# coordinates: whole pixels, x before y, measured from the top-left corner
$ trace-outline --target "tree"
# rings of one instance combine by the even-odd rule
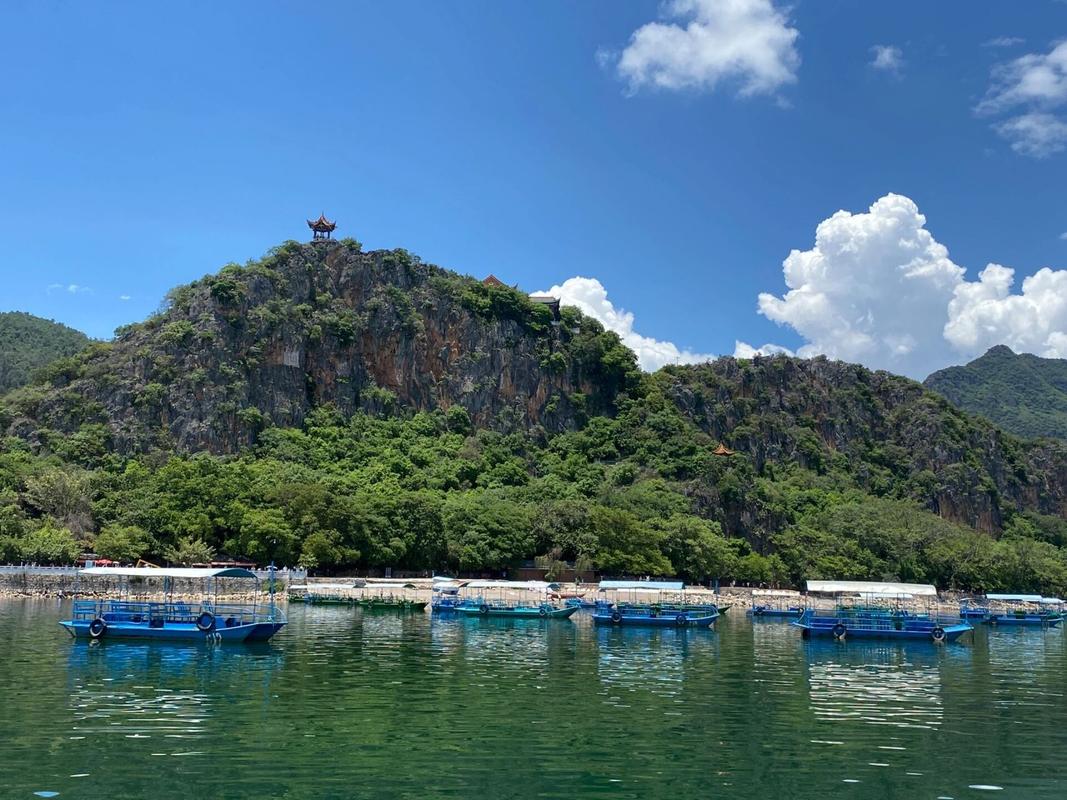
[[[151,551],[152,544],[150,535],[139,527],[132,525],[112,525],[104,528],[97,536],[93,545],[94,551],[105,558],[125,563],[134,562]]]
[[[44,514],[53,517],[70,531],[79,536],[92,529],[90,478],[89,473],[70,469],[51,469],[26,480],[25,498],[29,504]]]
[[[598,505],[591,509],[590,520],[597,539],[597,550],[594,558],[599,568],[605,573],[625,575],[668,575],[674,572],[671,564],[659,549],[663,535],[653,527],[639,519],[630,512]]]
[[[22,559],[28,562],[44,564],[72,564],[80,553],[80,548],[70,531],[58,525],[54,520],[46,519],[40,526],[33,529],[19,541],[19,553]]]
[[[214,549],[201,539],[189,537],[181,537],[171,546],[166,549],[164,554],[168,561],[185,566],[201,563],[208,563],[214,559],[215,555]]]
[[[736,565],[736,555],[724,536],[718,523],[683,514],[674,514],[662,526],[664,537],[663,550],[676,571],[698,581],[711,577],[721,577],[732,574]]]

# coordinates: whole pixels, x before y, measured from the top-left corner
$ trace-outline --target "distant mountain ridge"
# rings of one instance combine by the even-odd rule
[[[962,409],[984,416],[1012,433],[1028,437],[1050,437],[1067,439],[1067,360],[1043,358],[1030,354],[1015,354],[1008,346],[1000,345],[990,349],[982,356],[966,365],[947,368],[933,373],[923,383]]]
[[[0,312],[0,394],[29,383],[35,371],[60,358],[71,356],[85,347],[91,341],[85,334],[60,323],[23,312]]]

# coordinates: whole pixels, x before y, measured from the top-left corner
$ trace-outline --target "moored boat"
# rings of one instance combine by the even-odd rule
[[[567,619],[578,611],[578,606],[558,605],[548,601],[548,593],[559,588],[556,584],[539,581],[478,580],[466,583],[461,589],[468,593],[453,610],[466,616],[520,619]],[[508,595],[518,595],[519,599],[513,599]]]
[[[600,625],[662,627],[712,627],[720,615],[717,604],[691,602],[686,598],[684,583],[677,581],[601,581],[599,593],[623,594],[628,599],[611,602],[606,598],[598,600],[592,616],[595,624]]]
[[[841,641],[848,639],[878,639],[927,641],[937,643],[957,641],[962,635],[973,631],[973,626],[954,617],[941,617],[935,613],[915,614],[901,606],[903,600],[918,597],[937,599],[936,587],[924,584],[892,583],[857,581],[807,581],[808,593],[823,593],[860,598],[862,603],[854,607],[840,602],[836,608],[828,610],[806,608],[799,618],[790,624],[800,629],[803,637],[826,637]]]
[[[800,592],[793,590],[769,589],[757,589],[752,591],[753,605],[746,613],[754,618],[778,619],[799,618],[805,609],[800,602]]]
[[[255,573],[243,568],[213,568],[89,567],[78,574],[88,578],[118,578],[123,580],[125,599],[74,599],[71,617],[59,623],[75,638],[102,639],[204,640],[218,642],[264,641],[270,638],[287,623],[283,613],[275,606],[272,579],[269,603],[218,603],[217,598],[217,582],[219,578],[254,579],[258,596],[259,580]],[[141,580],[162,579],[164,601],[129,600],[130,579]],[[201,580],[205,585],[204,598],[198,602],[174,599],[174,579]],[[215,589],[212,597],[205,589],[209,581]]]
[[[991,611],[985,620],[988,624],[995,626],[1052,628],[1058,626],[1063,620],[1062,610],[1064,601],[1058,598],[1047,598],[1040,595],[1014,594],[987,594],[985,599],[1007,606],[1003,610]]]

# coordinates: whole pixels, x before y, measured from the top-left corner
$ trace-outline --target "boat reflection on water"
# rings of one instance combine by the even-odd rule
[[[206,733],[213,715],[214,704],[225,697],[225,687],[236,685],[246,687],[260,685],[265,703],[270,701],[272,680],[284,665],[284,649],[269,642],[250,643],[237,648],[221,646],[205,647],[199,644],[120,640],[116,641],[78,641],[70,647],[67,662],[68,687],[73,718],[73,740],[98,735],[121,736],[133,739],[157,737],[176,738],[194,738]]]
[[[811,710],[817,720],[836,723],[850,721],[862,724],[904,728],[937,729],[943,722],[940,653],[929,648],[872,642],[852,642],[847,648],[828,641],[811,640],[805,643]]]
[[[717,636],[709,636],[706,631],[691,629],[628,627],[596,627],[594,631],[597,645],[597,662],[598,676],[602,684],[610,690],[646,691],[656,695],[673,696],[680,691],[688,673],[692,671],[706,677],[713,673],[719,653],[719,640]]]

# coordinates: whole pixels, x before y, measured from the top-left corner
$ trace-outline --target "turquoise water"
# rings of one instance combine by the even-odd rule
[[[0,705],[0,798],[33,798],[37,792],[58,792],[58,798],[531,798],[1047,798],[1067,797],[1067,645],[1063,631],[980,631],[973,644],[949,646],[806,642],[784,622],[751,623],[735,610],[721,620],[718,632],[594,628],[586,615],[562,622],[449,619],[342,608],[291,608],[291,626],[264,647],[73,642],[55,623],[63,608],[57,601],[0,601]]]

